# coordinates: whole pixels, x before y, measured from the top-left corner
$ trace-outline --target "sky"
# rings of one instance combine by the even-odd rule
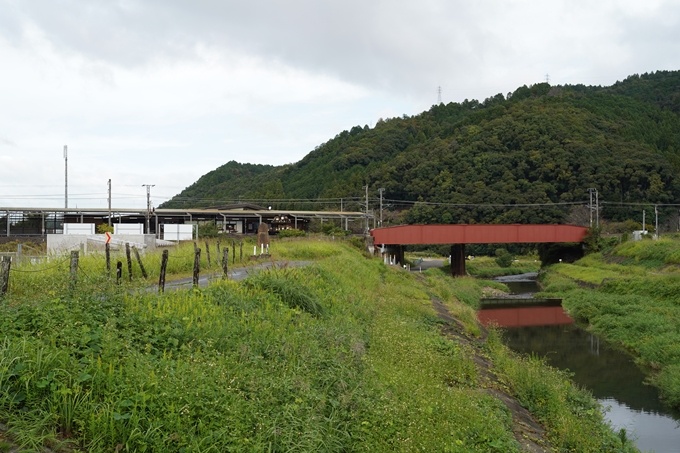
[[[0,207],[64,207],[65,172],[64,145],[68,145],[68,207],[107,207],[107,181],[111,179],[113,208],[146,207],[146,184],[151,184],[151,204],[157,206],[196,181],[202,175],[230,161],[278,165],[297,162],[317,146],[356,125],[373,127],[378,119],[422,113],[438,101],[438,86],[444,103],[486,98],[534,83],[610,85],[633,74],[680,69],[680,0],[473,0],[325,0],[239,0],[0,0]]]

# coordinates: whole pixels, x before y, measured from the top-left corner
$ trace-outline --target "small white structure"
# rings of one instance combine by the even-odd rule
[[[104,234],[47,234],[47,249],[48,253],[64,253],[73,250],[81,250],[85,253],[92,251],[104,251],[107,238]],[[156,247],[156,239],[154,235],[126,234],[128,235],[111,235],[110,244],[112,250],[124,250],[126,243],[140,250],[153,249]]]
[[[144,235],[144,224],[139,223],[137,224],[114,224],[114,235]]]
[[[162,224],[163,235],[162,239],[168,241],[173,241],[192,240],[194,237],[194,225],[190,224]]]
[[[636,230],[632,232],[633,237],[633,241],[640,241],[644,235],[648,234],[648,231],[646,230]]]
[[[76,234],[79,235],[95,235],[95,223],[63,223],[63,234],[70,235]]]

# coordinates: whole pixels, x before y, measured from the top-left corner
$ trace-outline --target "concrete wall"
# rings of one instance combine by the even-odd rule
[[[95,223],[64,223],[63,230],[64,234],[73,235],[90,235],[95,234]]]
[[[47,234],[47,253],[64,253],[73,250],[81,250],[81,243],[86,253],[96,251],[104,252],[105,248],[105,235],[81,235],[71,234],[67,235],[57,234]],[[155,249],[156,245],[156,240],[154,235],[142,235],[121,234],[117,235],[112,235],[111,250],[124,250],[126,241],[132,245],[146,244],[146,248],[137,247],[142,251]]]
[[[144,235],[144,224],[141,223],[137,224],[120,224],[114,223],[114,235]]]
[[[162,224],[163,239],[169,241],[173,241],[192,240],[194,233],[194,224]]]

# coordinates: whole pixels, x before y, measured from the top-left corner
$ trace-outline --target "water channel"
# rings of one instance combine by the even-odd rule
[[[630,356],[612,347],[597,337],[583,330],[566,315],[557,300],[544,300],[538,302],[531,295],[539,290],[535,281],[536,273],[517,276],[500,277],[496,280],[507,285],[513,293],[509,297],[484,300],[478,316],[483,323],[493,321],[506,328],[505,343],[513,350],[546,358],[549,364],[561,369],[567,369],[574,373],[573,380],[591,391],[594,396],[604,407],[609,408],[605,415],[615,429],[625,428],[630,439],[634,439],[640,451],[653,451],[657,453],[680,453],[680,412],[671,409],[661,403],[656,388],[644,384],[645,376],[635,364]]]

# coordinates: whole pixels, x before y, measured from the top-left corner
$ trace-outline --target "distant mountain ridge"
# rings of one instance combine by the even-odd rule
[[[416,203],[402,218],[408,222],[436,223],[515,222],[561,222],[569,215],[570,205],[588,199],[588,188],[596,188],[605,207],[602,214],[615,220],[630,217],[630,208],[617,207],[606,202],[664,204],[677,203],[680,196],[680,71],[658,71],[653,73],[631,76],[609,87],[596,87],[581,85],[552,86],[546,83],[520,87],[507,97],[499,94],[480,102],[476,100],[436,105],[419,115],[381,120],[372,128],[356,126],[320,145],[297,163],[280,166],[243,164],[232,161],[208,173],[161,207],[195,207],[244,200],[284,207],[302,206],[305,200],[340,198],[354,200],[365,195],[362,187],[368,184],[373,199],[380,187],[388,199]],[[489,207],[493,205],[555,204],[550,207]]]

